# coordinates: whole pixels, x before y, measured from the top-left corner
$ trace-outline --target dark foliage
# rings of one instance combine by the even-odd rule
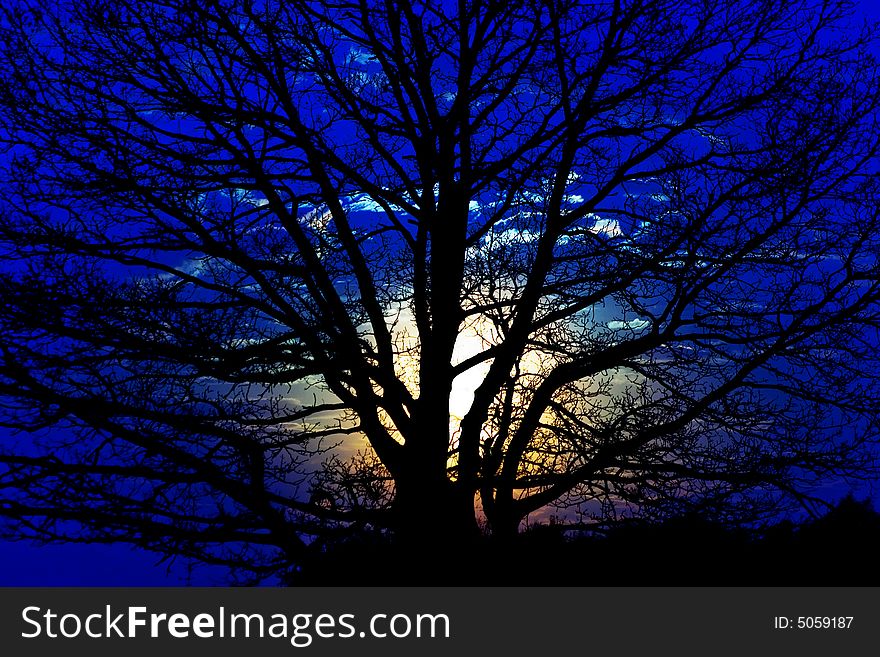
[[[314,555],[289,581],[293,584],[316,584],[408,585],[415,576],[419,582],[436,585],[621,586],[873,586],[880,584],[880,515],[867,500],[859,502],[849,495],[821,516],[795,524],[785,520],[759,528],[733,528],[727,523],[694,514],[674,517],[658,523],[637,522],[610,530],[606,535],[573,535],[562,524],[538,524],[503,545],[488,542],[456,567],[454,576],[444,569],[431,570],[407,549],[375,535],[333,546]]]

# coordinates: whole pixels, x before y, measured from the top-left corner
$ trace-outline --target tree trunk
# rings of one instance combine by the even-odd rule
[[[397,517],[395,537],[401,560],[401,574],[409,572],[423,580],[425,573],[431,573],[436,583],[463,582],[477,566],[477,558],[481,545],[481,534],[475,517],[473,497],[459,492],[444,476],[442,481],[433,480],[417,475],[397,481],[395,504]]]

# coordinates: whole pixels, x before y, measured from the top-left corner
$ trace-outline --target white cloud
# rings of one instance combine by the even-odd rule
[[[347,205],[347,210],[354,212],[360,211],[371,212],[383,212],[382,206],[367,194],[361,194],[351,198],[351,199]]]
[[[515,243],[527,243],[535,241],[539,239],[541,235],[538,232],[526,229],[521,229],[511,228],[497,234],[497,238],[500,238],[500,243],[508,244]]]
[[[614,331],[621,331],[625,330],[632,331],[640,331],[650,326],[650,321],[643,319],[633,319],[635,320],[623,321],[617,320],[608,322],[607,324],[608,328]]]
[[[622,232],[619,223],[616,219],[609,219],[597,217],[594,224],[590,229],[595,234],[611,238],[621,236]]]

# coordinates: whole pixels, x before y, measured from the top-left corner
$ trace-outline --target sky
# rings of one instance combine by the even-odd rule
[[[226,569],[202,565],[190,568],[180,560],[170,563],[162,561],[162,556],[125,545],[90,545],[70,544],[39,546],[29,542],[7,542],[0,542],[0,586],[199,586],[222,585],[226,583]]]
[[[24,541],[0,541],[0,586],[201,586],[222,585],[228,583],[225,568],[201,565],[193,567],[182,560],[165,562],[161,555],[122,544],[106,545],[67,544],[63,545],[38,545]],[[869,19],[880,20],[880,4],[873,0],[863,0],[859,4],[860,11]],[[829,498],[842,497],[847,491],[829,489]]]

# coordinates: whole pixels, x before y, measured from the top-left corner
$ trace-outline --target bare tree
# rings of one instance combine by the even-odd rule
[[[0,138],[6,147],[3,169],[0,389],[3,426],[13,430],[0,452],[6,531],[46,539],[123,541],[270,575],[301,561],[312,545],[369,529],[394,532],[412,550],[463,552],[479,534],[512,537],[526,518],[552,513],[583,526],[697,506],[735,517],[811,496],[817,485],[840,477],[873,477],[877,434],[880,218],[876,201],[878,80],[871,30],[856,23],[848,3],[836,0],[430,1],[80,0],[55,4],[21,0],[4,5],[0,42]]]

